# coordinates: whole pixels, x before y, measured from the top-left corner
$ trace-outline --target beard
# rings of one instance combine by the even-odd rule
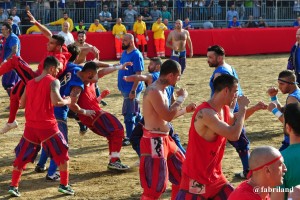
[[[217,63],[208,63],[210,68],[211,66],[213,68],[214,66],[214,68],[219,66],[219,64]]]
[[[126,50],[131,46],[129,44],[127,45],[122,44],[122,50]]]

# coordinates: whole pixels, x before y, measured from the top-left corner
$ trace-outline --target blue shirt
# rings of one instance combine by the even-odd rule
[[[296,98],[300,103],[300,89],[296,89],[296,90],[292,92],[292,93],[287,96],[290,97],[290,96]]]
[[[6,39],[4,46],[4,60],[8,58],[7,57],[12,53],[12,47],[16,45],[17,45],[17,51],[16,55],[19,56],[20,56],[20,41],[18,37],[13,33],[11,33]]]
[[[60,78],[60,85],[61,83],[60,91],[60,95],[63,96],[70,96],[71,89],[75,86],[80,87],[81,87],[83,91],[84,87],[84,84],[81,79],[77,76],[77,72],[82,70],[82,67],[73,63],[69,63],[71,62],[67,63],[67,67],[65,71]],[[68,106],[64,106],[60,107],[54,107],[54,112],[56,119],[60,119],[65,120],[67,119],[67,114],[69,110]]]
[[[237,20],[235,23],[232,21],[230,21],[228,27],[228,28],[235,27],[239,27],[240,25],[240,24]]]
[[[216,68],[212,75],[210,79],[209,85],[211,89],[211,96],[213,96],[214,92],[213,83],[215,75],[216,74],[218,73],[223,74],[227,74],[233,76],[237,79],[238,79],[238,76],[234,68],[227,64],[223,65],[225,66],[220,66]],[[238,84],[238,96],[242,96],[243,94],[242,90],[240,86],[240,84]],[[238,112],[238,105],[236,102],[236,105],[234,109],[234,112]]]
[[[144,70],[144,62],[143,57],[141,53],[138,49],[136,49],[127,54],[126,50],[124,51],[123,51],[120,63],[123,64],[126,62],[132,62],[133,64],[133,66],[127,66],[128,70],[119,70],[118,73],[118,88],[121,92],[126,93],[130,93],[131,90],[134,83],[135,82],[127,82],[123,80],[124,75],[125,76],[129,76],[135,74],[137,73],[135,72],[140,72]],[[143,89],[143,84],[144,83],[140,82],[139,83],[136,90],[137,93],[141,92]]]

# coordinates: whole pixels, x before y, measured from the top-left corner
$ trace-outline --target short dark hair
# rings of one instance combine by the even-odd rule
[[[65,40],[63,36],[57,35],[52,35],[52,38],[56,40],[58,45],[62,46],[64,44]]]
[[[4,26],[11,32],[12,32],[12,26],[6,22],[5,22],[1,25]]]
[[[285,124],[289,124],[289,125],[293,130],[296,135],[300,137],[300,103],[298,102],[294,102],[296,103],[291,103],[286,105],[284,113],[284,120]]]
[[[68,13],[67,12],[63,12],[63,15],[67,14],[68,16]]]
[[[86,63],[85,64],[82,69],[82,72],[93,71],[97,71],[97,64],[95,62],[91,61]]]
[[[224,56],[225,55],[225,51],[224,48],[218,45],[212,45],[214,46],[209,46],[207,50],[208,52],[211,51],[215,52],[215,54],[217,54],[219,56]]]
[[[44,69],[48,69],[53,66],[56,68],[59,66],[59,62],[57,58],[53,56],[48,56],[44,61]]]
[[[226,74],[222,74],[216,78],[213,82],[213,87],[216,93],[221,91],[225,88],[228,87],[230,91],[233,88],[234,84],[238,83],[238,79],[233,76]]]
[[[278,76],[278,79],[283,78],[288,78],[290,82],[295,83],[296,81],[296,76],[294,72],[290,70],[284,70],[280,72]]]
[[[79,47],[73,44],[71,44],[67,46],[69,54],[70,52],[71,54],[71,56],[68,61],[70,62],[74,62],[78,55],[79,55],[80,51]]]
[[[168,59],[168,60],[165,61],[161,66],[160,72],[160,76],[164,76],[171,73],[176,74],[176,73],[180,73],[181,69],[181,68],[180,64],[176,61]]]
[[[13,21],[13,17],[11,16],[10,16],[7,18]]]
[[[149,59],[154,62],[156,65],[160,65],[161,66],[162,65],[162,61],[160,57],[154,57]]]
[[[86,31],[85,30],[81,30],[77,32],[77,35],[81,34],[86,35]]]

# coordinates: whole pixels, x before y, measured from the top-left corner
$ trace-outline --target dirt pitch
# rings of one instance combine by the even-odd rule
[[[35,164],[28,164],[26,170],[24,171],[20,185],[21,199],[108,199],[106,200],[115,199],[128,200],[139,199],[142,190],[140,186],[138,168],[133,168],[129,171],[125,173],[115,173],[107,170],[108,158],[108,148],[106,139],[89,131],[85,136],[80,136],[78,132],[78,125],[71,119],[68,123],[69,128],[70,152],[70,182],[76,192],[75,196],[66,197],[57,192],[58,182],[46,182],[45,177],[46,174],[38,174],[34,172]],[[239,75],[241,85],[244,92],[251,100],[251,105],[255,104],[259,99],[269,103],[269,98],[266,92],[267,88],[273,85],[277,85],[277,80],[278,73],[286,67],[288,54],[283,55],[264,55],[241,57],[227,57],[226,61],[236,69]],[[185,103],[194,102],[201,103],[209,98],[209,89],[208,82],[213,70],[208,67],[205,57],[188,59],[186,71],[179,83],[180,87],[186,88],[189,92],[189,96]],[[271,113],[264,111],[259,111],[252,116],[246,123],[247,134],[251,142],[251,148],[262,145],[271,145],[278,148],[283,137],[282,132],[282,126]],[[20,123],[18,128],[4,135],[0,135],[0,199],[8,199],[7,190],[10,183],[11,175],[11,165],[14,159],[14,155],[13,151],[21,136],[24,126],[24,110],[20,110],[18,114],[17,121]],[[121,114],[122,99],[120,93],[117,88],[117,74],[115,73],[105,77],[100,80],[99,84],[102,89],[109,88],[112,94],[104,100],[109,104],[103,109],[114,114],[123,122],[123,118]],[[223,161],[223,170],[228,180],[236,186],[241,180],[234,178],[234,173],[242,170],[241,163],[235,150],[228,144]],[[173,123],[176,131],[178,132],[185,147],[188,140],[188,132],[190,124],[191,114],[175,119]],[[8,117],[8,112],[4,110],[9,104],[9,100],[4,90],[0,87],[0,124],[1,128],[5,124]],[[123,147],[121,153],[122,161],[131,166],[139,159],[130,147]],[[170,195],[170,186],[167,190],[161,199],[169,199]],[[284,103],[286,97],[279,93],[279,100]],[[148,60],[145,64],[147,70]]]

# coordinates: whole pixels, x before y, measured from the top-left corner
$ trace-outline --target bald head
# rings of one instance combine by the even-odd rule
[[[269,162],[277,158],[281,155],[279,151],[273,147],[269,146],[261,146],[263,147],[258,147],[253,150],[250,155],[249,162],[249,166],[250,170],[257,168],[264,165]]]
[[[129,39],[130,41],[134,41],[134,37],[131,33],[127,33],[123,36]]]

